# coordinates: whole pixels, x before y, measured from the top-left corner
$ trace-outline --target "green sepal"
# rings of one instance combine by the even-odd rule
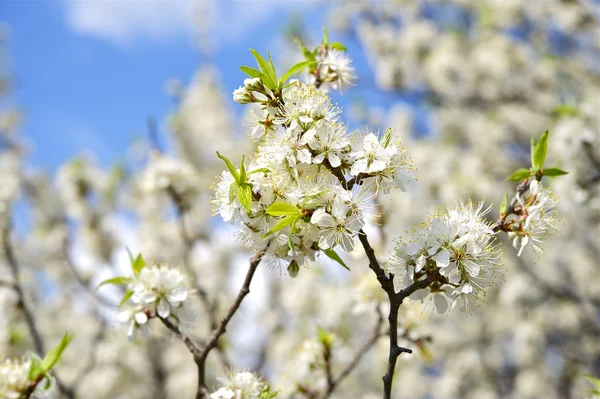
[[[295,249],[295,244],[294,244],[292,232],[290,232],[290,234],[288,236],[288,245],[290,249],[290,250],[294,251]]]
[[[341,258],[333,249],[329,248],[330,249],[321,249],[322,252],[331,259],[335,261],[348,270],[350,270],[350,269]]]
[[[224,161],[229,171],[234,178],[235,181],[240,182],[240,176],[238,172],[231,162],[224,156],[222,156],[217,150],[217,156]]]
[[[520,168],[507,178],[508,181],[519,181],[529,177],[533,175],[532,174],[531,170],[523,168]]]
[[[248,172],[247,174],[249,175],[257,173],[269,173],[270,171],[270,169],[266,168],[259,168]]]
[[[382,144],[384,148],[387,148],[391,140],[392,129],[390,128],[388,128],[385,132],[383,137],[382,140]]]

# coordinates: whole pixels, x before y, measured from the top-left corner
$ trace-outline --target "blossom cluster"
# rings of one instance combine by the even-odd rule
[[[120,314],[120,320],[128,325],[128,337],[133,339],[139,329],[147,335],[147,323],[149,319],[157,316],[164,319],[171,317],[178,318],[178,312],[182,310],[192,290],[187,276],[178,269],[172,268],[165,265],[155,265],[142,268],[133,278],[125,280],[128,284],[128,290],[124,298],[128,305]]]
[[[437,311],[444,314],[448,308],[448,297],[453,299],[451,309],[458,305],[464,310],[468,310],[477,298],[484,295],[486,288],[494,281],[493,276],[497,273],[501,253],[495,240],[495,234],[490,223],[483,218],[491,208],[483,209],[483,201],[476,205],[469,202],[450,209],[442,209],[420,228],[412,231],[408,238],[399,240],[391,262],[386,267],[387,272],[394,275],[395,291],[430,276],[437,278],[428,290],[434,295],[434,301]],[[427,290],[416,292],[426,295]]]
[[[353,251],[354,239],[368,219],[374,199],[380,191],[388,192],[391,187],[403,188],[410,179],[411,164],[405,154],[407,149],[399,138],[392,135],[391,130],[380,136],[370,131],[349,133],[347,127],[340,119],[341,110],[333,104],[326,94],[313,85],[295,81],[277,91],[269,89],[262,78],[245,79],[244,86],[234,92],[234,100],[242,103],[253,102],[261,107],[253,112],[252,135],[257,141],[257,150],[249,164],[236,168],[227,160],[229,170],[222,173],[214,187],[213,209],[226,221],[233,223],[239,228],[239,237],[249,247],[262,251],[268,244],[267,259],[275,263],[281,261],[294,269],[315,257],[319,249],[336,259],[332,249],[339,245],[344,251]]]
[[[519,257],[525,248],[529,248],[538,255],[542,252],[541,245],[548,233],[554,229],[554,221],[556,217],[556,209],[557,201],[548,188],[544,188],[538,180],[534,179],[529,182],[527,190],[523,193],[517,194],[517,205],[511,214],[507,216],[504,222],[504,228],[507,229],[509,237],[513,239],[513,245],[518,251]]]
[[[6,359],[0,362],[0,397],[8,399],[20,399],[24,393],[30,389],[31,383],[30,379],[31,361],[28,357],[21,359]]]
[[[210,395],[210,399],[271,399],[277,396],[277,392],[271,392],[269,385],[260,378],[251,372],[245,371],[232,371],[226,376],[218,378],[221,387]]]

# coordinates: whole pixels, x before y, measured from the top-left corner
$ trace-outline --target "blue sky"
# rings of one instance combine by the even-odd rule
[[[30,163],[52,171],[62,162],[86,151],[94,154],[99,163],[105,165],[123,159],[128,144],[145,132],[146,117],[153,116],[162,122],[172,105],[164,89],[166,79],[177,77],[187,83],[201,63],[217,64],[225,90],[230,92],[240,84],[244,77],[238,69],[239,65],[254,65],[248,49],[252,46],[262,52],[277,47],[283,29],[293,15],[302,14],[306,27],[314,39],[318,39],[325,14],[319,5],[309,2],[232,1],[212,3],[183,0],[168,3],[164,0],[141,1],[137,0],[105,1],[0,1],[0,18],[9,24],[12,34],[9,48],[16,82],[14,101],[25,111],[25,121],[21,132],[32,144]],[[194,37],[199,28],[216,44],[216,50],[209,54],[198,50]],[[367,76],[366,63],[353,43],[348,43],[360,76]],[[194,20],[194,12],[204,13],[208,18]],[[378,94],[370,93],[369,99]]]

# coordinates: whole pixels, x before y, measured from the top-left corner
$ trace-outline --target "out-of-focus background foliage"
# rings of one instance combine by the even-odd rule
[[[243,108],[232,101],[231,93],[245,78],[237,66],[254,64],[248,48],[269,49],[282,69],[301,59],[293,37],[315,45],[325,24],[333,38],[346,44],[358,75],[357,86],[330,96],[341,105],[350,128],[393,129],[407,140],[419,181],[406,193],[395,193],[379,205],[381,227],[369,226],[379,255],[385,260],[398,236],[447,200],[473,198],[499,204],[504,193],[515,190],[504,178],[519,167],[527,166],[529,140],[550,129],[549,162],[571,173],[549,183],[560,200],[561,218],[541,257],[517,257],[507,241],[504,271],[496,287],[473,314],[438,317],[430,303],[410,302],[401,311],[405,344],[419,351],[400,358],[394,398],[583,398],[590,387],[581,374],[600,375],[600,8],[598,0],[466,0],[361,2],[279,1],[124,1],[0,2],[1,33],[0,114],[0,228],[9,229],[23,274],[23,282],[44,339],[54,343],[67,329],[78,335],[56,372],[82,398],[186,398],[194,393],[195,379],[190,355],[157,324],[150,338],[127,342],[124,331],[115,326],[112,310],[90,292],[100,280],[122,272],[127,266],[126,246],[155,262],[188,263],[223,309],[240,281],[249,254],[233,241],[233,232],[210,216],[209,187],[222,167],[215,149],[236,160],[251,148]],[[334,357],[340,370],[370,334],[383,297],[358,250],[349,260],[351,274],[331,264],[316,264],[291,280],[283,269],[262,269],[249,299],[231,325],[222,356],[211,359],[211,378],[222,370],[224,362],[261,372],[285,398],[318,397],[325,377],[315,347],[317,325],[337,334]],[[33,347],[11,288],[0,284],[0,357],[18,355]],[[168,195],[160,190],[160,163],[190,164],[198,186],[182,219],[192,241],[181,238],[181,222]],[[338,398],[378,398],[387,352],[382,339],[334,396]],[[206,337],[209,319],[198,306],[197,320],[186,327],[192,335]],[[5,255],[0,249],[0,280],[5,280]],[[116,293],[103,291],[103,301],[114,302]]]

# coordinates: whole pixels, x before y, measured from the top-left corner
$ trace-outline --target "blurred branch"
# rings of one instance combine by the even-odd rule
[[[17,295],[17,305],[22,311],[29,331],[33,340],[36,352],[42,357],[46,354],[45,346],[41,335],[36,324],[34,315],[27,303],[20,279],[19,264],[14,253],[10,238],[10,232],[8,228],[2,228],[1,235],[2,247],[11,272],[14,283],[14,289]],[[58,388],[67,398],[74,399],[75,397],[73,390],[65,386],[63,382],[55,375]]]
[[[326,357],[326,370],[328,370],[328,385],[326,393],[323,395],[322,399],[328,399],[331,395],[340,384],[357,366],[366,354],[376,343],[380,338],[389,332],[382,332],[381,328],[383,324],[383,314],[377,309],[378,318],[373,333],[371,336],[358,351],[353,358],[337,377],[330,377],[331,373],[330,357]]]

